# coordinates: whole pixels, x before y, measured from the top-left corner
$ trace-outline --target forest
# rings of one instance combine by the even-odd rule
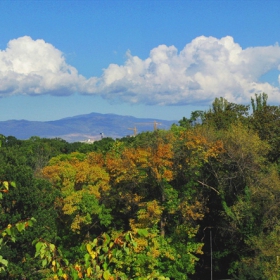
[[[251,106],[232,103],[223,98],[216,98],[208,111],[194,111],[189,118],[184,117],[167,130],[157,130],[119,139],[104,138],[91,144],[77,142],[69,143],[64,140],[33,137],[27,140],[19,140],[12,136],[0,135],[0,279],[102,279],[106,280],[129,279],[179,279],[207,279],[272,280],[280,278],[280,107],[269,105],[267,94],[261,93],[251,98]]]

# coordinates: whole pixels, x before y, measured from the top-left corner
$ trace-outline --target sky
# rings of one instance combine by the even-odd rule
[[[107,114],[111,113],[138,117],[171,120],[179,120],[196,110],[208,110],[216,97],[225,97],[228,101],[240,104],[250,104],[250,99],[257,93],[264,92],[268,94],[268,103],[274,105],[280,104],[280,22],[280,1],[234,0],[167,0],[93,0],[89,1],[57,0],[53,1],[1,0],[0,8],[0,121],[19,119],[43,121],[54,120],[94,112]]]

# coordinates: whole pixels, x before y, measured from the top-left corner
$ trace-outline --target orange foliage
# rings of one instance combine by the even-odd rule
[[[148,162],[148,152],[141,148],[134,149],[130,148],[125,148],[119,156],[114,153],[109,153],[106,158],[106,166],[111,178],[115,183],[124,182],[128,182],[128,181],[136,183],[136,182],[140,182],[148,176],[145,172],[140,172],[146,169]]]
[[[137,220],[133,219],[130,220],[130,226],[132,229],[139,228],[150,228],[156,225],[160,221],[163,210],[163,207],[159,205],[158,201],[155,200],[143,203],[139,203],[139,206],[142,208],[138,211],[137,216]]]
[[[149,153],[149,168],[150,168],[155,179],[159,182],[163,180],[169,181],[173,179],[173,174],[172,170],[173,164],[173,156],[172,145],[159,142],[156,146],[155,148],[150,148],[148,149]]]
[[[186,161],[191,167],[199,167],[202,163],[208,162],[209,158],[217,158],[220,154],[224,152],[223,142],[219,140],[215,141],[210,141],[205,137],[201,131],[195,130],[188,130],[181,133],[181,140],[185,141],[185,148],[187,152]]]
[[[91,195],[98,200],[100,200],[104,192],[108,191],[110,187],[109,182],[109,176],[102,166],[105,162],[99,154],[91,153],[84,158],[82,154],[74,153],[60,161],[59,158],[54,158],[51,162],[53,165],[48,166],[43,169],[42,174],[52,182],[53,186],[61,190],[62,198],[56,201],[56,207],[60,207],[65,215],[74,215],[71,227],[75,230],[79,229],[81,224],[83,224],[88,218],[87,213],[81,213],[79,205],[82,201],[84,195]],[[79,157],[83,158],[80,161]]]

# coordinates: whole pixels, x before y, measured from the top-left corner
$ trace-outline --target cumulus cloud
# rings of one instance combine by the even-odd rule
[[[259,82],[260,77],[271,70],[280,69],[280,48],[278,45],[265,47],[258,47],[243,49],[229,36],[219,39],[212,37],[206,37],[202,36],[195,39],[185,46],[183,50],[179,52],[174,46],[161,45],[151,50],[150,55],[147,59],[143,60],[128,53],[126,63],[120,66],[112,64],[105,70],[103,76],[99,80],[98,92],[107,96],[115,95],[120,97],[125,100],[132,102],[141,102],[149,104],[176,105],[204,103],[211,102],[216,97],[222,96],[233,102],[247,102],[254,93],[259,92],[267,92],[270,96],[270,100],[280,101],[280,89],[268,83]]]
[[[11,40],[5,50],[0,51],[0,96],[4,96],[18,94],[26,94],[35,95],[49,93],[47,94],[60,95],[68,95],[78,91],[83,91],[85,86],[95,79],[87,80],[82,76],[78,74],[78,71],[73,67],[67,64],[63,55],[63,53],[50,44],[47,43],[43,40],[32,40],[28,35],[17,39]]]
[[[164,105],[206,104],[212,102],[214,98],[222,96],[230,101],[238,103],[248,102],[253,94],[257,92],[266,92],[269,96],[270,101],[280,102],[280,88],[265,82],[260,82],[260,77],[271,70],[280,70],[280,49],[278,45],[262,47],[253,47],[244,49],[229,36],[220,39],[202,36],[196,38],[188,44],[179,52],[175,46],[161,45],[151,50],[148,58],[142,59],[128,52],[124,65],[111,64],[104,70],[102,77],[94,77],[87,79],[79,74],[75,68],[67,64],[62,52],[42,40],[33,40],[28,36],[9,41],[7,49],[0,52],[0,96],[15,94],[42,94],[46,93],[58,95],[68,95],[75,92],[86,94],[97,94],[109,99],[116,99],[131,103],[157,104]],[[280,82],[280,74],[277,82]]]

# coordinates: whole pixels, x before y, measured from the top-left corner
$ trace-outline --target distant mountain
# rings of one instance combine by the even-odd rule
[[[38,121],[16,120],[0,121],[0,134],[7,136],[13,136],[19,139],[28,139],[33,136],[38,136],[42,138],[54,138],[56,137],[64,139],[69,142],[81,141],[89,139],[94,140],[101,139],[101,132],[104,137],[120,138],[129,135],[133,135],[136,127],[137,132],[152,131],[155,125],[160,129],[169,129],[172,124],[179,121],[168,121],[159,119],[143,118],[137,118],[130,116],[124,116],[113,114],[89,113],[91,114],[80,115],[72,117],[69,117],[53,121]]]

